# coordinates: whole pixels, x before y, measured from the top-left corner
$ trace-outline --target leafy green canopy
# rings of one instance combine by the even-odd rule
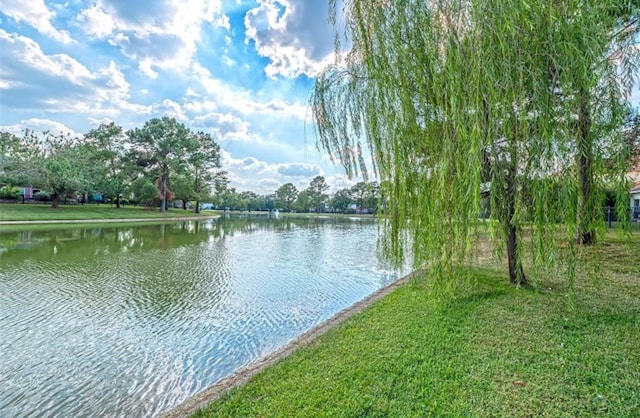
[[[522,225],[531,224],[534,265],[548,265],[556,260],[559,235],[571,248],[581,223],[589,227],[601,224],[596,210],[605,181],[624,191],[624,156],[627,152],[620,134],[630,87],[637,72],[637,50],[633,44],[637,25],[638,2],[625,3],[614,0],[582,0],[560,1],[538,0],[408,0],[390,1],[352,0],[345,3],[346,34],[352,44],[344,60],[326,69],[318,78],[311,100],[320,145],[344,165],[349,175],[367,171],[362,150],[368,148],[381,183],[389,218],[383,248],[390,258],[400,264],[410,252],[416,267],[430,267],[439,280],[453,276],[452,267],[469,260],[480,225],[477,221],[483,197],[491,202],[491,226],[499,255],[507,247],[511,282],[524,283]],[[619,216],[625,217],[629,208],[619,207]],[[604,158],[615,163],[602,165]],[[336,34],[337,50],[341,36]]]

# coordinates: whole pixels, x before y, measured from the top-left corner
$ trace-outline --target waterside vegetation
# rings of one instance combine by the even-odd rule
[[[132,206],[122,207],[117,209],[113,206],[106,204],[99,205],[95,204],[90,204],[82,205],[78,204],[68,205],[61,205],[53,211],[48,204],[2,204],[0,207],[0,221],[19,221],[23,222],[38,221],[77,220],[100,220],[123,219],[141,219],[186,217],[214,215],[212,212],[205,211],[198,215],[195,214],[191,211],[185,211],[181,209],[171,208],[166,212],[152,211],[145,207],[139,206]]]
[[[472,273],[477,285],[447,302],[434,303],[427,277],[416,279],[345,322],[196,413],[195,417],[255,416],[545,416],[586,416],[635,417],[640,415],[640,299],[640,233],[633,232],[630,239],[609,232],[600,243],[584,248],[578,264],[580,272],[595,277],[593,271],[600,271],[599,278],[577,282],[575,308],[569,309],[567,283],[559,272],[546,274],[536,289],[517,289],[507,284],[505,268],[490,263]]]

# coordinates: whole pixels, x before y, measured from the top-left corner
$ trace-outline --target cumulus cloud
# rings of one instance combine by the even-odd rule
[[[221,11],[221,0],[139,0],[134,2],[126,0],[98,0],[94,5],[77,13],[77,20],[83,30],[94,39],[102,39],[115,46],[127,57],[137,62],[139,70],[150,78],[157,78],[159,69],[181,70],[188,67],[197,49],[197,45],[201,38],[202,26],[207,23],[214,27],[229,28],[229,20]]]
[[[325,174],[319,167],[311,164],[303,163],[268,163],[262,160],[252,156],[241,158],[235,158],[227,151],[223,150],[221,154],[221,159],[222,165],[229,173],[229,178],[233,187],[240,191],[250,190],[260,194],[269,194],[275,192],[275,190],[285,183],[292,183],[300,190],[307,188],[313,177]]]
[[[116,27],[116,23],[111,15],[105,12],[101,7],[95,5],[82,11],[78,14],[77,18],[83,29],[86,34],[93,38],[103,38],[109,35],[111,35]]]
[[[19,23],[24,22],[32,27],[42,34],[65,44],[74,42],[68,31],[56,29],[51,22],[55,18],[56,14],[46,6],[44,0],[31,0],[27,1],[5,0],[0,0],[0,12]]]
[[[80,137],[81,135],[64,124],[52,120],[35,118],[28,118],[30,119],[22,120],[16,124],[0,126],[0,131],[9,132],[17,136],[23,135],[26,129],[37,133],[48,132],[54,135],[63,135],[73,137]]]
[[[312,177],[316,176],[320,174],[320,170],[318,166],[313,165],[304,163],[289,163],[280,165],[277,170],[278,174],[287,177]]]
[[[47,0],[24,2],[0,0],[0,51],[2,64],[0,68],[0,125],[19,133],[25,128],[41,131],[72,131],[68,127],[85,132],[101,123],[115,121],[126,129],[138,127],[151,117],[173,116],[192,129],[211,133],[228,155],[222,167],[229,172],[233,188],[270,194],[282,184],[292,182],[300,189],[306,188],[314,176],[327,174],[328,183],[335,170],[306,144],[304,123],[308,121],[307,96],[311,81],[306,77],[287,79],[280,75],[313,74],[332,50],[330,28],[326,21],[326,3],[301,0],[226,2],[222,10],[222,0],[101,0],[62,2]],[[67,35],[66,28],[80,44],[78,48],[61,45]],[[267,78],[262,72],[266,63],[270,63],[266,73],[276,78]],[[246,27],[249,45],[243,44]],[[29,26],[38,24],[38,34]]]
[[[327,21],[328,15],[328,2],[322,1],[288,0],[258,0],[258,6],[248,11],[245,16],[246,39],[247,43],[253,42],[258,53],[262,56],[269,58],[271,62],[265,69],[266,74],[270,77],[280,76],[293,78],[303,74],[313,78],[323,68],[332,62],[333,46],[333,33],[331,27]]]
[[[248,136],[250,131],[250,124],[245,120],[240,119],[240,118],[229,113],[224,113],[211,112],[204,115],[196,116],[193,120],[193,125],[199,128],[203,128],[205,130],[214,132],[220,139],[225,140]]]
[[[121,71],[112,60],[104,67],[92,70],[67,54],[45,54],[37,43],[30,38],[15,34],[10,34],[0,28],[0,48],[3,52],[3,65],[0,70],[0,79],[5,87],[1,106],[13,109],[34,109],[45,108],[49,112],[70,112],[91,114],[95,117],[114,117],[124,111],[148,113],[149,109],[144,106],[129,103],[130,93],[130,86]]]
[[[287,117],[293,117],[303,122],[307,116],[307,105],[297,102],[286,102],[282,100],[272,99],[265,101],[260,101],[255,99],[255,95],[250,91],[232,86],[220,79],[214,77],[209,70],[198,63],[193,63],[191,68],[195,78],[206,92],[210,100],[214,98],[217,103],[223,104],[227,107],[245,115],[254,115],[258,114],[268,117],[276,115],[280,118]]]
[[[153,106],[153,113],[165,116],[172,117],[181,122],[185,123],[189,121],[189,119],[185,113],[182,106],[178,103],[169,99],[165,99],[161,102]]]

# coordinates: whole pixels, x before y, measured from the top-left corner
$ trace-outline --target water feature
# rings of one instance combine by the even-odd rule
[[[377,227],[372,221],[321,219],[264,219],[249,218],[139,226],[76,228],[49,230],[19,230],[0,234],[0,416],[24,417],[47,416],[156,416],[243,366],[267,354],[398,277],[377,260],[375,246]]]

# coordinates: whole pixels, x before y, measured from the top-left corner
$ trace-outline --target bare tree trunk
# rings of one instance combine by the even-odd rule
[[[585,97],[586,93],[582,91],[579,93],[584,97],[581,101],[578,117],[578,129],[577,142],[578,154],[577,158],[579,182],[578,223],[578,230],[577,243],[587,245],[593,244],[596,238],[593,223],[597,216],[594,196],[593,161],[593,149],[592,139],[590,134],[591,120],[588,104],[588,98]]]
[[[167,174],[166,169],[163,169],[161,181],[161,192],[160,190],[161,198],[161,209],[160,207],[161,212],[166,212],[168,207],[167,197],[168,199],[167,192],[168,187],[167,184]]]
[[[59,206],[59,197],[58,193],[53,193],[51,196],[51,208],[58,208]]]
[[[510,170],[507,179],[507,189],[505,209],[503,212],[505,216],[503,220],[503,227],[505,231],[508,262],[509,274],[509,279],[511,283],[516,285],[525,286],[527,283],[523,268],[518,256],[518,236],[520,232],[518,228],[514,225],[513,219],[515,214],[515,185],[513,176],[515,175],[514,170]]]

